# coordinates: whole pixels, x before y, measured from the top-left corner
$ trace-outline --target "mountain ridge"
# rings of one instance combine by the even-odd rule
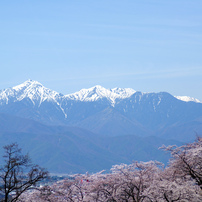
[[[67,99],[81,101],[97,101],[98,99],[107,98],[111,103],[113,107],[116,99],[123,99],[128,98],[138,91],[133,90],[135,89],[129,88],[119,88],[107,89],[99,85],[97,85],[88,89],[82,89],[79,91],[70,94],[64,95],[48,88],[44,87],[40,82],[29,79],[23,83],[13,87],[2,90],[0,90],[0,101],[5,100],[7,104],[8,103],[9,97],[16,97],[18,98],[14,101],[20,101],[25,98],[29,98],[35,105],[35,100],[40,100],[40,104],[46,100],[53,101],[57,103],[58,103],[59,100],[63,99]],[[191,101],[199,103],[202,103],[198,99],[187,96],[173,96],[176,98],[183,101],[187,102]],[[149,93],[144,93],[140,92],[143,94],[151,94]]]
[[[58,93],[47,88],[37,81],[28,80],[22,84],[11,88],[0,91],[0,113],[17,116],[23,118],[31,119],[48,125],[61,125],[79,127],[84,128],[98,134],[110,136],[125,135],[129,135],[133,134],[141,136],[145,136],[161,134],[167,134],[165,130],[173,131],[172,128],[176,128],[176,125],[180,127],[187,122],[190,129],[189,131],[194,131],[198,133],[202,133],[201,128],[201,122],[195,122],[194,120],[202,118],[202,103],[194,102],[186,102],[179,99],[166,92],[152,93],[144,93],[128,88],[122,88],[106,89],[100,86],[96,86],[88,89],[83,89],[73,94],[65,95]],[[190,140],[193,139],[193,134],[190,135]]]
[[[13,142],[18,142],[24,153],[28,152],[33,161],[34,162],[46,168],[51,172],[58,173],[75,173],[96,172],[104,169],[109,171],[113,164],[130,163],[134,160],[148,161],[152,159],[167,163],[168,155],[157,149],[163,144],[181,144],[180,142],[172,140],[164,140],[158,137],[141,137],[133,135],[111,137],[98,135],[86,130],[76,127],[47,126],[32,120],[23,119],[18,117],[10,116],[0,113],[0,152],[3,153],[2,147]],[[0,160],[0,164],[3,163],[1,158]]]

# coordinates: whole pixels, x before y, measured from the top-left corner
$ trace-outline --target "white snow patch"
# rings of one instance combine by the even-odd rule
[[[176,98],[183,101],[188,102],[192,101],[198,103],[202,103],[201,101],[195,98],[187,96],[173,96]]]
[[[157,104],[158,106],[161,102],[161,97],[159,97],[159,100]]]

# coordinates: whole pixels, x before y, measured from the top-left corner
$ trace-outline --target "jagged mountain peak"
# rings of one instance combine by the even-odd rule
[[[95,101],[100,99],[105,98],[113,105],[115,104],[115,100],[118,99],[123,99],[129,97],[136,92],[136,91],[130,88],[119,88],[107,89],[99,85],[97,85],[95,86],[87,89],[83,89],[75,93],[66,95],[65,97],[73,100],[84,101]]]
[[[97,85],[87,89],[81,89],[80,91],[70,94],[64,96],[61,94],[47,88],[43,86],[40,82],[30,79],[19,85],[0,91],[0,104],[11,102],[21,101],[26,98],[30,99],[33,104],[39,103],[39,107],[43,101],[52,101],[60,105],[62,105],[60,101],[65,99],[72,100],[88,102],[91,102],[103,99],[107,99],[111,106],[115,106],[118,100],[122,100],[126,98],[130,98],[133,95],[137,97],[137,99],[141,100],[143,95],[147,97],[153,93],[146,93],[138,92],[130,88],[117,88],[107,89],[101,86],[102,85]],[[185,96],[174,96],[178,99],[185,101],[192,101],[196,102],[201,103],[199,100]]]
[[[13,89],[17,92],[22,91],[26,89],[32,89],[41,88],[45,88],[42,84],[37,81],[35,81],[30,79],[28,80],[23,83],[13,87],[12,89]]]
[[[119,88],[115,87],[117,88],[110,89],[110,91],[121,96],[121,98],[124,98],[122,99],[129,97],[135,93],[137,92],[133,89],[131,88]]]
[[[16,89],[21,88],[26,86],[35,85],[36,87],[36,85],[40,86],[44,86],[39,82],[34,80],[28,79],[27,81],[23,82],[23,83],[18,85],[12,88]]]
[[[7,104],[11,98],[13,102],[24,100],[22,99],[29,98],[35,106],[36,103],[38,103],[39,105],[46,100],[51,101],[57,102],[57,100],[61,95],[55,91],[49,89],[45,87],[40,83],[37,81],[36,81],[29,79],[23,83],[8,89],[2,90],[0,93],[0,100],[6,101]]]
[[[106,96],[104,95],[108,94],[108,89],[105,88],[99,85],[95,85],[97,86],[94,86],[88,89],[84,89],[80,90],[80,92],[93,94],[93,93],[97,94],[101,96]]]

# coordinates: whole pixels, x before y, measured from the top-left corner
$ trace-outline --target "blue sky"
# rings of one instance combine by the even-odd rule
[[[106,88],[123,87],[128,87],[145,92],[155,92],[166,91],[174,95],[187,95],[202,100],[202,0],[196,0],[111,0],[79,0],[75,1],[65,0],[54,0],[12,1],[0,1],[0,66],[1,70],[0,79],[0,89],[8,88],[21,83],[29,79],[37,80],[47,87],[64,94],[72,93],[83,88],[88,88],[98,84]]]

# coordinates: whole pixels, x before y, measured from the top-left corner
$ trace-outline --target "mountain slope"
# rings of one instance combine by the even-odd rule
[[[184,102],[177,99],[168,93],[164,92],[156,93],[145,93],[137,92],[130,97],[123,100],[117,104],[116,109],[131,120],[135,120],[137,121],[146,127],[154,130],[158,130],[169,126],[175,123],[182,123],[193,120],[199,117],[202,117],[202,104],[193,102]]]
[[[82,128],[85,128],[95,133],[101,134],[107,136],[132,135],[130,134],[134,135],[145,136],[145,134],[151,133],[151,131],[145,129],[145,127],[136,121],[132,121],[118,111],[114,108],[112,107],[108,107],[101,111],[90,116],[79,123],[76,125]]]

